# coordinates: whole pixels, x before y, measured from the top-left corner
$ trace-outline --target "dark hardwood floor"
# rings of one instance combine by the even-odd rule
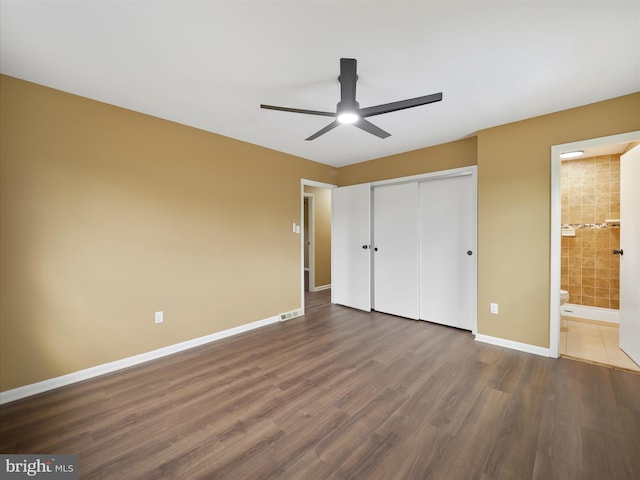
[[[95,379],[8,404],[0,407],[0,453],[78,453],[81,479],[485,479],[640,479],[640,375],[563,359],[553,360],[475,342],[470,333],[433,324],[402,319],[374,312],[369,314],[330,304],[329,290],[308,296],[306,315]]]

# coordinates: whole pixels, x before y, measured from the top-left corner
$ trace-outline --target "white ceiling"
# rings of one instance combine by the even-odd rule
[[[103,1],[0,1],[0,71],[5,74],[327,164],[340,166],[464,138],[482,129],[640,91],[640,0],[572,1],[363,1]],[[261,103],[316,110],[334,110],[339,98],[338,73],[341,56],[358,59],[357,99],[362,107],[440,92],[444,94],[443,102],[368,118],[393,136],[383,140],[345,124],[311,142],[303,140],[332,120],[327,118],[259,109]]]
[[[587,148],[581,148],[584,152],[583,156],[576,158],[579,159],[586,158],[604,155],[613,154],[619,154],[623,153],[630,143],[625,142],[620,144],[605,145],[601,146],[595,146]]]

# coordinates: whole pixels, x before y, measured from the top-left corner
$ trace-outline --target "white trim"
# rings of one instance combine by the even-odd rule
[[[477,171],[477,165],[472,165],[470,166],[437,171],[409,176],[377,181],[371,183],[372,187],[392,184],[404,183],[427,180],[432,180],[438,178],[445,178],[458,176],[471,175],[475,174]]]
[[[332,184],[325,183],[307,179],[302,178],[301,181],[303,188],[306,184],[308,186],[320,188],[333,189],[337,188],[337,186]]]
[[[550,356],[554,358],[559,358],[560,324],[560,318],[561,262],[561,200],[560,177],[560,150],[565,151],[561,148],[551,147],[551,195],[550,258],[550,325],[549,346]],[[557,251],[557,255],[553,254]]]
[[[474,339],[480,342],[494,345],[528,353],[546,357],[550,357],[550,349],[533,345],[513,341],[505,339],[481,334],[477,334]]]
[[[278,315],[211,334],[140,354],[75,372],[2,392],[0,392],[0,405],[82,381],[167,356],[248,331],[275,323],[280,322],[280,316]]]
[[[314,287],[312,291],[310,288],[311,291],[316,292],[329,289],[331,288],[331,284],[325,284],[327,285],[318,286]]]
[[[561,160],[559,155],[563,152],[635,141],[640,140],[640,130],[626,133],[556,145],[551,146],[551,212],[550,245],[551,249],[550,256],[550,331],[550,356],[556,359],[559,355],[560,319],[561,251],[561,203],[560,180],[560,168]]]

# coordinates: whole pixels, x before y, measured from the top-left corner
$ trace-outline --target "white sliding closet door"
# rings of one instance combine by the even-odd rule
[[[374,291],[373,308],[378,311],[415,319],[419,319],[418,244],[418,182],[381,186],[374,188],[373,204],[374,218],[374,245]]]
[[[343,305],[367,311],[371,311],[371,184],[366,184],[332,189],[332,302]]]
[[[419,194],[420,200],[420,319],[468,330],[475,330],[477,274],[476,251],[476,220],[475,175],[463,175],[435,179],[421,182]]]

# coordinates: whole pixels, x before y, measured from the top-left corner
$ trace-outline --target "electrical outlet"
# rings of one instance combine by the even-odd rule
[[[496,303],[490,303],[490,313],[493,314],[498,314],[499,312],[498,308],[498,304]]]
[[[163,323],[163,311],[159,311],[155,312],[155,324],[158,324]]]

